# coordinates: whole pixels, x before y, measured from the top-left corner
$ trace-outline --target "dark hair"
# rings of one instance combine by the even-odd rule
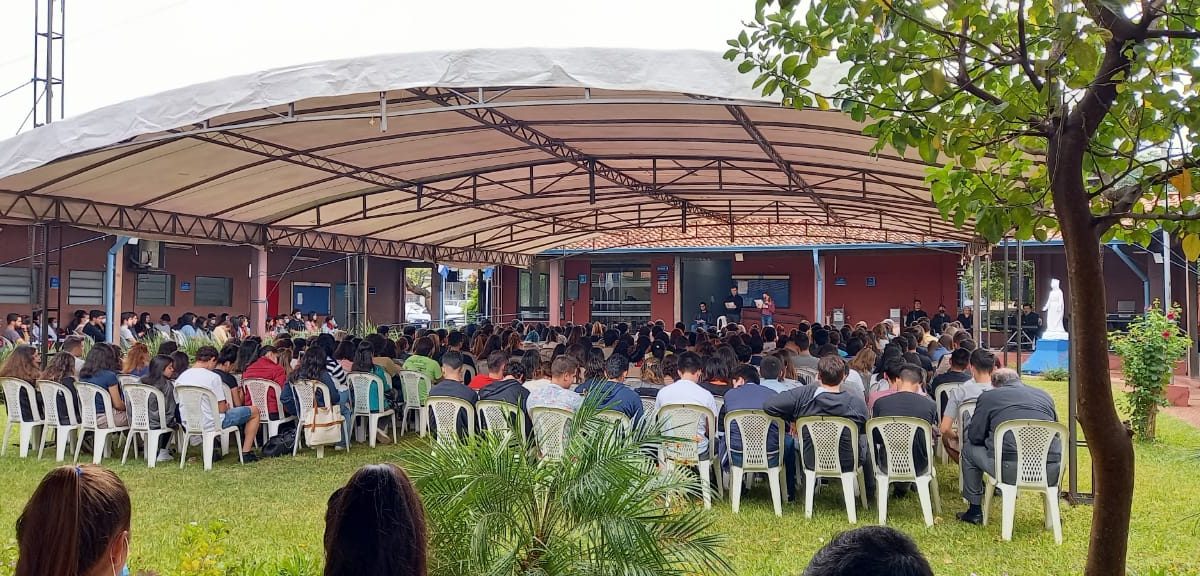
[[[196,362],[205,362],[219,358],[219,353],[215,347],[211,346],[202,346],[195,352],[195,358]]]
[[[105,343],[96,343],[88,354],[82,367],[79,372],[80,379],[85,381],[100,372],[106,370],[114,372],[119,372],[121,368],[115,351],[112,347]]]
[[[744,365],[739,367],[737,371],[734,374],[734,379],[741,378],[746,383],[751,383],[758,384],[760,381],[759,372],[752,366],[748,365]]]
[[[978,348],[971,353],[970,362],[971,367],[982,372],[990,373],[996,368],[996,360],[994,355],[988,350],[984,348]]]
[[[167,387],[168,380],[165,376],[166,367],[173,365],[173,360],[170,356],[160,355],[156,355],[150,361],[147,374],[140,379],[141,383],[156,387],[161,390]]]
[[[451,349],[446,351],[441,358],[441,365],[454,370],[460,370],[464,364],[464,355],[459,351]]]
[[[803,351],[808,350],[811,346],[811,340],[807,333],[803,332],[799,332],[792,340],[799,349]]]
[[[782,363],[778,357],[768,355],[762,358],[759,369],[762,378],[770,380],[779,380],[782,372]]]
[[[935,573],[912,539],[901,532],[887,526],[866,526],[837,534],[826,545],[815,553],[802,576],[886,575],[895,576],[931,576]]]
[[[170,356],[179,349],[178,343],[170,340],[162,342],[159,347],[157,351],[157,355],[166,355]]]
[[[357,372],[372,373],[374,368],[373,357],[373,346],[368,342],[363,341],[353,353],[352,371]],[[343,345],[347,344],[350,342],[344,341]],[[345,346],[339,346],[339,351]]]
[[[526,377],[533,378],[539,370],[541,365],[541,360],[540,353],[536,350],[526,350],[521,356],[521,362],[524,368]]]
[[[509,358],[504,370],[504,376],[512,377],[512,379],[522,381],[530,375],[526,373],[524,365],[519,358]]]
[[[681,375],[684,373],[699,373],[704,371],[704,363],[700,356],[693,352],[685,352],[678,355],[678,374]]]
[[[589,349],[586,356],[585,371],[584,376],[585,380],[591,380],[605,377],[605,364],[606,360],[602,349],[593,347]]]
[[[326,523],[324,538],[325,556],[324,576],[361,576],[365,575],[422,576],[427,575],[427,533],[424,510],[420,499],[411,482],[401,469],[392,464],[366,465],[354,473],[345,487],[337,489],[330,497],[325,519]]]
[[[950,355],[950,363],[952,367],[961,369],[965,368],[970,364],[971,352],[964,348],[957,348]]]
[[[845,361],[835,354],[833,355],[821,357],[817,364],[818,375],[821,383],[828,386],[838,385],[843,381],[847,374]]]
[[[490,373],[503,373],[503,369],[509,361],[508,354],[501,350],[494,350],[487,356],[487,365]]]
[[[432,337],[429,336],[425,336],[418,339],[414,345],[413,352],[416,355],[426,357],[431,357],[434,347],[434,341]]]
[[[902,370],[907,361],[901,356],[894,356],[887,359],[884,363],[883,368],[883,372],[889,380],[895,380],[900,377]]]
[[[463,333],[456,330],[447,334],[446,339],[446,343],[447,347],[452,347],[461,345],[464,343],[465,337]]]
[[[261,342],[256,338],[251,337],[241,343],[238,353],[234,371],[239,374],[243,373],[247,367],[259,359],[261,352]]]
[[[920,365],[907,363],[902,366],[899,376],[901,381],[917,384],[923,384],[925,381],[925,372]]]
[[[15,525],[19,551],[14,574],[18,576],[74,576],[91,573],[98,564],[106,561],[105,554],[113,541],[131,527],[131,502],[125,486],[115,473],[99,466],[85,464],[77,466],[61,466],[47,473],[25,506]]]
[[[705,358],[703,368],[703,379],[707,382],[719,381],[728,384],[730,383],[730,372],[728,364],[723,359],[716,356]]]
[[[54,355],[47,366],[42,372],[39,378],[59,383],[65,383],[66,378],[73,378],[75,373],[75,357],[68,353],[60,353]]]
[[[72,350],[81,349],[83,344],[83,338],[79,336],[73,335],[63,339],[62,350],[68,352]]]
[[[578,370],[578,364],[571,356],[559,356],[554,359],[551,365],[551,376],[555,377],[566,374],[575,374]]]
[[[363,347],[370,348],[372,356],[374,358],[374,345],[368,340],[363,340],[356,346],[353,340],[347,338],[338,344],[332,357],[336,360],[348,360],[353,362],[359,350]]]
[[[220,349],[218,356],[218,364],[232,363],[236,364],[239,354],[240,347],[231,345],[227,345]],[[199,358],[199,353],[197,355]]]
[[[630,363],[628,358],[622,354],[614,353],[605,363],[605,374],[608,379],[613,380],[620,377],[629,370]]]
[[[832,355],[833,356],[839,356],[838,349],[835,345],[831,344],[825,344],[818,347],[816,355],[819,358]]]
[[[174,365],[175,371],[177,375],[188,369],[190,360],[187,353],[178,350],[170,354]]]
[[[665,357],[660,364],[661,371],[664,377],[670,377],[673,381],[680,379],[679,368],[679,355],[673,354]]]

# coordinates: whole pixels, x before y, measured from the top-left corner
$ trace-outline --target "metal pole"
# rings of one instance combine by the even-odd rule
[[[1024,269],[1023,243],[1019,237],[1016,242],[1017,250],[1017,292],[1016,297],[1018,306],[1025,302],[1024,287],[1024,280],[1025,282]],[[1023,333],[1024,328],[1023,318],[1019,319],[1018,323],[1023,334],[1018,338],[1018,345],[1016,357],[1016,369],[1019,374],[1021,372],[1023,343],[1024,336]]]
[[[1068,501],[1075,502],[1079,497],[1078,478],[1078,441],[1077,424],[1078,412],[1077,408],[1078,396],[1078,386],[1076,374],[1077,363],[1073,355],[1074,344],[1072,339],[1068,339],[1068,356],[1069,360],[1068,373],[1068,451],[1069,468],[1068,473],[1069,484]]]
[[[973,338],[978,344],[981,340],[982,323],[980,319],[983,312],[981,305],[982,301],[981,297],[983,293],[982,286],[982,255],[978,253],[973,258],[973,275],[974,279],[973,304],[975,310],[972,334]]]
[[[1003,241],[1004,249],[1004,275],[1003,279],[1004,285],[1004,307],[1003,311],[1004,321],[1004,334],[1006,338],[1011,338],[1011,326],[1010,317],[1008,313],[1008,307],[1011,300],[1011,281],[1012,277],[1009,245],[1009,241],[1006,236]],[[1002,353],[1004,366],[1008,367],[1008,344],[1006,339]],[[1018,351],[1020,340],[1018,337]],[[1018,306],[1018,315],[1020,310]]]
[[[1194,378],[1200,375],[1200,357],[1197,353],[1196,345],[1197,339],[1197,320],[1195,316],[1197,309],[1197,288],[1196,275],[1190,263],[1185,261],[1185,270],[1184,274],[1187,306],[1184,318],[1186,322],[1189,339],[1192,348],[1188,356],[1188,375]]]
[[[981,339],[977,344],[981,347],[990,349],[991,319],[991,291],[993,280],[993,247],[989,247],[985,262],[985,270],[988,288],[981,298],[987,298],[988,302],[986,310],[981,310],[981,315],[979,321],[981,325]]]
[[[54,77],[53,70],[54,28],[53,22],[54,0],[47,0],[47,18],[45,68],[46,72],[45,117],[45,124],[50,124],[53,120],[53,81]],[[110,316],[108,324],[113,324],[113,320]]]
[[[1162,232],[1163,283],[1164,289],[1164,296],[1163,301],[1164,313],[1169,313],[1173,300],[1172,287],[1171,268],[1172,264],[1171,239],[1168,231],[1164,228]]]
[[[114,327],[118,320],[115,301],[116,283],[115,271],[118,257],[130,238],[125,236],[117,236],[113,246],[107,251],[107,264],[105,282],[105,310],[107,317],[105,328],[106,341],[113,342],[114,338]]]

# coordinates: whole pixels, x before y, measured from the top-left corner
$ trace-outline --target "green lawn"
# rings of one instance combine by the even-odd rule
[[[231,456],[206,474],[197,462],[180,471],[177,464],[148,470],[143,463],[120,466],[118,461],[105,462],[115,467],[130,489],[134,504],[133,551],[131,567],[173,574],[181,552],[180,531],[188,522],[226,521],[231,534],[225,543],[230,558],[281,559],[297,553],[320,559],[325,505],[329,495],[361,464],[383,461],[403,462],[403,451],[419,445],[413,439],[398,446],[355,447],[350,454],[331,452],[319,462],[310,450],[297,459],[285,457],[239,468]],[[956,468],[939,467],[944,509],[933,529],[924,528],[916,496],[889,504],[889,524],[914,536],[940,575],[1079,574],[1086,551],[1091,508],[1063,506],[1064,545],[1056,546],[1050,533],[1041,531],[1041,504],[1032,494],[1019,500],[1013,543],[1000,540],[998,499],[994,504],[995,523],[982,528],[957,524],[952,514],[966,508],[956,493]],[[1175,419],[1162,416],[1159,426],[1160,442],[1137,447],[1137,492],[1130,541],[1130,568],[1134,574],[1200,574],[1200,490],[1194,482],[1200,477],[1200,432]],[[839,489],[830,487],[818,495],[813,520],[804,519],[802,505],[785,505],[783,518],[774,517],[764,483],[743,501],[741,515],[732,515],[726,502],[713,504],[718,528],[729,536],[728,554],[738,574],[799,574],[813,552],[838,531],[848,528]],[[13,522],[42,475],[55,464],[50,460],[19,460],[11,450],[0,462],[0,548],[13,545]],[[1065,383],[1043,383],[1055,396],[1065,417]],[[876,521],[874,507],[859,511],[860,525]]]

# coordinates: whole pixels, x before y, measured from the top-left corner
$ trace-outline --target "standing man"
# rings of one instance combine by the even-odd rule
[[[905,318],[905,327],[911,326],[922,319],[928,318],[928,314],[922,308],[922,302],[918,299],[913,300],[913,308],[908,313]]]
[[[735,284],[730,287],[730,295],[724,299],[724,313],[729,324],[740,324],[742,309],[744,305],[742,297],[738,292],[738,286]]]
[[[938,311],[930,321],[931,330],[935,334],[941,334],[945,325],[949,324],[952,320],[946,311],[946,308],[944,304],[939,304]]]

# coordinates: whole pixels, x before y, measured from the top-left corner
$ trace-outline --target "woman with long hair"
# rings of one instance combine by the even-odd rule
[[[310,311],[305,320],[305,332],[311,334],[320,332],[320,327],[321,325],[319,321],[318,314],[314,311]]]
[[[0,368],[0,378],[14,378],[25,382],[31,385],[35,385],[40,376],[40,355],[35,347],[27,345],[20,345],[13,350]],[[28,398],[27,394],[21,393],[19,397],[20,412],[24,420],[32,418],[32,409],[31,400],[37,403],[39,414],[43,412],[43,405],[39,394],[35,394],[33,399]]]
[[[368,373],[373,375],[383,382],[383,397],[389,397],[392,389],[391,379],[382,367],[374,363],[373,346],[368,342],[363,341],[352,353],[352,360],[349,372],[354,373]],[[369,398],[371,411],[376,412],[384,409],[380,404],[376,385],[372,384]],[[338,349],[338,353],[342,353],[349,342],[344,340]]]
[[[252,337],[242,341],[239,348],[236,361],[232,369],[234,374],[240,375],[244,373],[247,367],[248,367],[260,358],[261,341],[257,338]]]
[[[61,466],[47,473],[28,501],[16,523],[18,554],[14,576],[92,576],[112,574],[127,574],[130,540],[131,506],[129,495],[122,481],[111,471],[97,465]]]
[[[597,347],[593,347],[587,350],[584,366],[584,379],[585,389],[591,389],[591,387],[603,383],[607,381],[605,370],[606,359],[603,350]]]
[[[87,311],[83,310],[76,310],[73,314],[72,319],[67,326],[67,332],[76,335],[83,335],[82,329],[90,322],[90,317]]]
[[[68,400],[74,404],[74,412],[77,416],[80,412],[78,393],[75,387],[75,359],[70,353],[59,353],[52,357],[47,367],[41,372],[40,379],[58,383],[62,385],[69,390],[71,398],[58,397],[57,401],[60,424],[70,424],[67,406]]]
[[[863,346],[851,360],[848,365],[850,369],[858,372],[864,384],[871,382],[871,375],[876,363],[877,355],[875,348],[871,346]]]
[[[333,357],[339,364],[346,373],[355,371],[366,372],[371,372],[371,370],[359,370],[355,369],[355,363],[356,351],[363,343],[372,350],[372,358],[374,358],[374,348],[371,342],[366,341],[360,342],[357,346],[352,339],[347,338],[339,343],[334,350]],[[383,378],[390,380],[385,371],[381,370],[384,374]]]
[[[719,356],[712,356],[704,359],[703,372],[703,382],[699,382],[699,386],[707,390],[715,396],[723,396],[728,390],[732,389],[729,365],[724,359]]]
[[[325,555],[324,576],[361,576],[366,575],[427,576],[427,531],[423,506],[414,487],[402,470],[392,464],[375,464],[362,467],[352,476],[346,486],[335,491],[328,501],[324,539]]]
[[[134,332],[137,339],[141,340],[152,334],[153,326],[150,313],[144,312],[139,315],[138,321],[134,327]]]
[[[128,426],[127,408],[124,401],[123,392],[117,374],[121,367],[115,348],[107,343],[96,343],[86,357],[84,364],[79,373],[79,380],[99,386],[109,394],[114,412],[111,416],[107,414],[102,399],[97,396],[95,403],[98,424],[102,426],[109,424],[117,426]]]
[[[345,449],[350,437],[350,428],[352,412],[349,395],[341,395],[326,364],[327,357],[323,348],[319,346],[311,346],[305,352],[297,366],[290,376],[288,388],[284,390],[283,395],[285,399],[285,410],[290,414],[299,414],[312,407],[297,406],[295,391],[290,389],[293,383],[304,380],[311,380],[323,383],[330,393],[329,403],[339,406],[344,419],[342,440],[335,448]],[[322,393],[318,390],[316,394],[316,400],[321,407],[326,405]]]
[[[144,343],[136,342],[126,352],[122,367],[122,373],[140,377],[144,376],[148,370],[150,362],[150,356],[148,348]]]
[[[176,376],[174,359],[168,356],[158,355],[150,360],[147,374],[141,378],[140,383],[157,388],[164,396],[165,406],[160,410],[156,397],[151,395],[148,400],[150,428],[178,428],[178,423],[173,381]],[[167,449],[170,443],[170,435],[160,435],[157,460],[163,462],[172,460],[171,454]],[[166,422],[162,421],[161,416],[165,416]]]
[[[779,359],[782,365],[780,380],[787,384],[795,384],[798,380],[799,374],[791,353],[785,349],[778,349],[771,354]]]

